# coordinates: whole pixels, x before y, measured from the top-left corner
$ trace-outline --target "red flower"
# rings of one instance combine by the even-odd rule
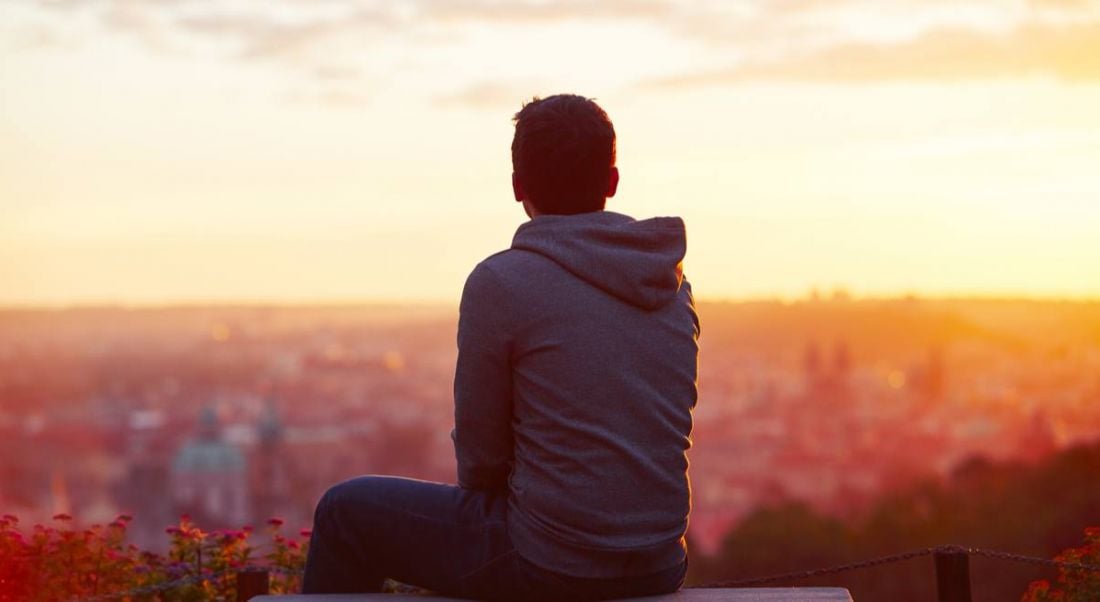
[[[310,538],[312,534],[312,530],[310,529],[304,528],[300,530],[300,536],[304,538]]]
[[[285,521],[283,519],[276,517],[268,519],[267,524],[277,527],[279,527],[283,525]]]
[[[55,520],[62,521],[68,521],[72,520],[72,516],[68,514],[64,513],[59,513],[51,517]]]

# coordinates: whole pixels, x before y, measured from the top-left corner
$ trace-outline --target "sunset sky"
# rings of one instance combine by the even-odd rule
[[[1100,0],[960,0],[580,1],[404,0],[391,2],[228,0],[10,0],[0,3],[0,305],[252,301],[456,300],[468,271],[482,258],[505,247],[525,216],[509,190],[511,117],[529,97],[569,91],[597,98],[617,126],[622,184],[607,208],[636,216],[681,215],[688,225],[687,273],[699,298],[791,297],[841,286],[858,295],[952,294],[1100,297]]]

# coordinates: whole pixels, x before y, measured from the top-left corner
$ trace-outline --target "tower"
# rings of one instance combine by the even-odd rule
[[[286,503],[289,481],[283,456],[284,452],[284,428],[276,405],[271,400],[267,401],[257,424],[257,444],[254,454],[251,477],[253,497],[253,518],[261,520],[286,514]]]
[[[190,514],[197,523],[209,528],[228,527],[239,527],[248,521],[248,485],[245,477],[247,465],[245,458],[237,448],[223,440],[219,421],[213,406],[206,406],[201,412],[195,436],[181,447],[173,459],[171,470],[171,494],[176,514]]]

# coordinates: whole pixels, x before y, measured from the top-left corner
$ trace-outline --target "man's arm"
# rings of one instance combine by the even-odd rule
[[[458,483],[462,488],[488,490],[506,488],[513,458],[511,340],[504,323],[508,314],[506,293],[496,275],[487,267],[480,265],[468,276],[462,296],[458,330],[458,355],[454,385],[455,411],[455,428],[452,434],[456,452]]]

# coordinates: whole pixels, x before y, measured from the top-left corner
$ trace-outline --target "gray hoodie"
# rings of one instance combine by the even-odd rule
[[[684,537],[690,505],[687,458],[696,390],[699,325],[690,287],[680,271],[687,244],[682,219],[669,217],[641,220],[608,211],[566,216],[540,216],[518,227],[511,248],[482,261],[468,277],[461,301],[455,386],[455,442],[459,484],[467,489],[508,490],[508,529],[516,550],[529,561],[550,570],[579,577],[605,578],[643,575],[669,568],[685,560]]]

